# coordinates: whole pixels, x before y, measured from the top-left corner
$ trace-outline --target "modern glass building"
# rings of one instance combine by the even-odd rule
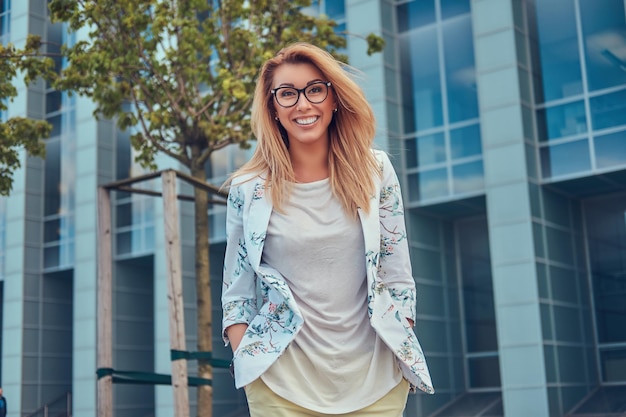
[[[390,153],[402,181],[418,302],[417,332],[428,358],[437,394],[409,396],[405,417],[503,416],[512,417],[626,416],[626,14],[623,0],[314,0],[310,13],[327,13],[353,35],[380,33],[388,43],[383,53],[367,57],[363,41],[350,34],[347,51],[351,64],[363,71],[363,85],[376,112],[379,129],[377,145]],[[0,199],[0,383],[11,405],[9,417],[27,417],[46,404],[67,410],[69,401],[74,416],[96,416],[96,186],[137,174],[127,134],[117,132],[112,123],[93,120],[91,104],[39,85],[24,89],[2,117],[23,116],[48,119],[54,127],[45,161],[24,157],[10,198]],[[170,362],[161,201],[152,197],[114,193],[114,368],[169,374]],[[32,31],[58,43],[75,41],[60,27],[48,24],[44,0],[0,0],[0,40],[19,43]],[[173,416],[173,398],[169,386],[114,385],[115,416]],[[181,202],[187,345],[195,346],[192,206]],[[245,400],[225,370],[216,368],[214,382],[214,416],[245,416]],[[219,298],[224,234],[224,208],[217,206],[212,209],[212,259],[215,324],[220,322]],[[233,147],[216,154],[206,175],[218,184],[249,155]],[[216,324],[214,356],[228,359]]]

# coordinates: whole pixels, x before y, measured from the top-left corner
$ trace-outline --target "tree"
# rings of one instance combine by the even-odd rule
[[[48,138],[52,127],[45,121],[32,119],[25,117],[11,117],[3,121],[0,116],[0,195],[8,195],[12,188],[13,180],[13,172],[21,166],[19,154],[22,148],[31,156],[44,156],[45,148],[42,139]],[[53,66],[52,60],[46,59],[40,59],[39,51],[41,47],[39,39],[35,37],[29,37],[23,49],[18,49],[12,44],[0,45],[0,115],[8,109],[7,104],[17,96],[17,89],[13,83],[19,72],[23,72],[24,80],[27,85],[43,74],[49,74]]]
[[[98,0],[51,0],[50,5],[52,20],[68,23],[71,30],[87,32],[89,37],[63,48],[68,63],[55,83],[56,88],[89,97],[96,103],[95,115],[116,119],[121,129],[136,128],[130,142],[138,152],[138,160],[146,166],[154,168],[154,156],[160,152],[170,156],[188,169],[191,176],[200,181],[206,182],[205,166],[213,152],[232,144],[247,147],[251,138],[249,115],[257,73],[262,63],[284,45],[296,41],[310,41],[335,53],[347,45],[345,37],[335,32],[336,23],[324,16],[315,17],[303,13],[302,8],[310,5],[310,0]],[[211,299],[209,269],[209,248],[208,197],[205,191],[194,189],[196,275],[198,338],[198,351],[211,351],[212,341]],[[200,386],[198,390],[198,416],[211,416],[212,391],[210,386]],[[198,371],[200,377],[211,378],[212,370],[209,361],[199,360]],[[370,35],[367,39],[370,53],[382,48],[382,38]]]

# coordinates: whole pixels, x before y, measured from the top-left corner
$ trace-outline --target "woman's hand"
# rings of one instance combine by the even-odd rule
[[[246,330],[247,330],[248,325],[244,323],[240,323],[229,326],[225,331],[230,342],[233,352],[235,352],[239,346]]]

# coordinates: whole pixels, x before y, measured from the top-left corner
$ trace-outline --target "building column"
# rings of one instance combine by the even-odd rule
[[[73,319],[73,372],[72,391],[73,411],[75,415],[97,415],[97,378],[95,374],[97,367],[96,361],[98,348],[97,331],[98,326],[97,307],[98,241],[97,194],[98,184],[113,181],[113,152],[111,148],[111,141],[114,136],[111,128],[105,129],[112,122],[97,122],[93,115],[94,105],[89,99],[76,97],[75,153],[75,227]],[[107,163],[102,162],[103,157]]]
[[[521,0],[472,0],[472,7],[478,95],[479,97],[489,234],[501,373],[504,414],[508,417],[549,416],[549,409],[536,267],[530,192],[532,179],[536,177],[533,166],[526,161],[533,160],[532,136],[525,134],[529,111],[522,99],[525,92],[520,91],[520,71],[518,67],[516,18],[521,17],[518,7]]]
[[[38,304],[29,302],[29,297],[36,297],[41,279],[42,261],[43,163],[41,158],[30,158],[23,150],[20,155],[21,168],[14,172],[13,190],[6,202],[6,232],[3,321],[2,378],[2,388],[11,405],[8,416],[19,416],[36,402],[40,401],[37,382],[25,387],[25,381],[36,381],[40,364],[38,355],[41,342],[36,329],[39,318]],[[16,117],[42,118],[45,98],[42,83],[27,88],[19,76],[14,83],[18,91],[18,96],[8,105],[7,118]],[[18,47],[23,46],[29,32],[41,34],[43,20],[41,14],[34,14],[28,2],[12,2],[10,13],[10,41]]]

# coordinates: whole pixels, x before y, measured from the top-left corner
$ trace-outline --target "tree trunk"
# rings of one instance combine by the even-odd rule
[[[195,231],[195,262],[197,305],[197,347],[199,352],[212,352],[212,306],[210,280],[209,235],[208,200],[208,193],[204,190],[194,187]],[[212,417],[213,390],[211,385],[199,385],[197,391],[198,417]],[[213,374],[210,361],[198,359],[198,374],[200,378],[212,379]],[[192,169],[192,176],[201,182],[207,182],[204,167]]]

